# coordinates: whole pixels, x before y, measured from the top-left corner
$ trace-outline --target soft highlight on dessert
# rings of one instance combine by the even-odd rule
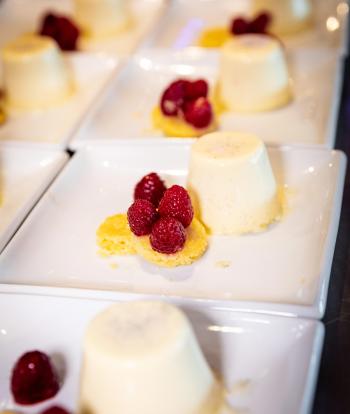
[[[55,41],[48,37],[36,35],[23,35],[10,43],[2,49],[4,93],[4,101],[7,108],[22,110],[28,110],[45,109],[62,104],[68,98],[71,96],[74,90],[74,83],[70,71],[65,62]]]
[[[218,87],[218,94],[222,102],[227,110],[241,112],[255,112],[266,111],[281,107],[289,103],[292,98],[288,69],[283,49],[279,41],[269,36],[252,34],[247,34],[232,39],[225,43],[221,51],[219,76]]]
[[[191,151],[189,170],[187,186],[193,199],[196,210],[196,214],[211,233],[215,235],[237,235],[265,230],[269,224],[281,218],[282,208],[279,197],[277,184],[272,170],[264,143],[256,135],[236,132],[217,132],[205,136],[193,144]]]
[[[198,137],[206,133],[214,131],[217,127],[215,109],[209,98],[209,88],[208,84],[205,80],[201,79],[191,81],[187,79],[178,79],[170,84],[164,91],[160,99],[159,105],[154,108],[152,114],[152,121],[155,128],[161,130],[167,137]]]
[[[112,414],[118,413],[129,414],[219,414],[221,408],[224,404],[224,392],[216,380],[202,353],[188,319],[182,311],[174,306],[163,302],[142,301],[114,304],[96,316],[88,325],[83,344],[83,361],[80,390],[79,413]]]

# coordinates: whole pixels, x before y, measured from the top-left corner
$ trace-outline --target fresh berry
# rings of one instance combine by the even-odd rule
[[[80,32],[77,26],[68,18],[64,16],[56,15],[52,13],[48,13],[48,14],[44,16],[39,33],[41,35],[48,36],[54,39],[58,44],[61,49],[67,51],[72,51],[77,49],[77,42]]]
[[[208,84],[205,80],[201,79],[198,80],[190,82],[186,85],[186,100],[193,100],[200,97],[204,97],[206,98],[208,94]]]
[[[160,202],[158,211],[161,217],[171,217],[176,219],[180,221],[184,227],[188,227],[193,219],[193,209],[190,197],[186,189],[178,185],[172,185],[165,193],[161,201]]]
[[[59,383],[58,376],[48,356],[40,351],[31,351],[22,355],[16,363],[13,369],[11,379],[11,388],[15,401],[19,404],[25,405],[38,403],[53,397],[59,390]]]
[[[129,208],[127,212],[128,221],[131,231],[137,236],[141,236],[145,235],[150,234],[153,225],[158,218],[156,208],[150,201],[141,199],[137,199]]]
[[[244,34],[249,33],[249,24],[246,19],[240,17],[235,19],[232,22],[231,29],[231,33],[233,33],[235,35],[240,35]]]
[[[160,253],[168,254],[172,254],[182,250],[186,240],[186,232],[184,227],[181,222],[171,217],[165,217],[158,220],[153,227],[150,237],[150,241],[152,249]]]
[[[53,406],[51,407],[50,407],[41,412],[41,414],[70,414],[67,410],[59,406]]]
[[[161,179],[156,173],[152,172],[143,177],[140,181],[136,184],[134,192],[134,200],[139,199],[144,199],[149,201],[157,207],[166,190],[166,187],[164,183]]]
[[[271,23],[272,19],[272,15],[266,12],[261,12],[263,13],[258,14],[254,19],[250,20],[239,17],[232,20],[230,31],[235,35],[240,35],[253,33],[257,34],[259,33],[263,34],[267,34],[268,28]]]
[[[182,107],[185,101],[186,91],[186,85],[188,85],[189,81],[183,79],[179,79],[179,80],[172,82],[169,86],[164,92],[161,98],[161,104],[160,102],[161,109],[163,114],[167,116],[177,116]]]
[[[270,14],[266,12],[260,14],[254,19],[250,22],[250,33],[266,33],[267,29],[270,24],[272,19]]]
[[[213,112],[212,107],[210,103],[207,98],[201,97],[195,100],[190,102],[185,105],[185,110],[184,112],[185,120],[192,125],[197,128],[205,128],[209,126],[213,118]]]

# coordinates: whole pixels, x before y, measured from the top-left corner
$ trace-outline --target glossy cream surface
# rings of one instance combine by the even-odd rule
[[[217,132],[204,136],[192,145],[187,186],[192,196],[197,213],[212,234],[240,234],[264,230],[268,224],[280,217],[281,210],[276,183],[265,146],[262,141],[253,135],[235,132]]]
[[[78,23],[82,29],[84,35],[91,37],[105,37],[112,36],[125,29],[128,25],[130,21],[130,12],[127,0],[74,0],[75,8],[75,16]]]
[[[32,35],[24,35],[9,44],[2,50],[3,70],[3,79],[6,103],[9,107],[17,109],[44,109],[61,103],[73,93],[73,81],[69,70],[56,43],[48,37]]]
[[[126,414],[215,414],[221,406],[221,392],[203,355],[186,316],[178,308],[166,303],[145,301],[114,304],[92,320],[87,328],[84,344],[83,366],[81,378],[80,413],[103,414],[121,413]]]
[[[273,38],[265,35],[248,34],[234,37],[230,40],[222,47],[221,52],[219,78],[219,92],[221,100],[228,110],[243,112],[251,112],[271,110],[284,105],[290,101],[291,97],[291,91],[288,70],[284,54],[280,42]]]

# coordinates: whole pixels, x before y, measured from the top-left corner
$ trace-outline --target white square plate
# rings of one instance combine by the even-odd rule
[[[180,49],[197,45],[199,36],[204,29],[210,27],[228,27],[232,18],[249,14],[251,0],[173,0],[164,17],[160,22],[157,28],[144,46],[153,47],[162,47],[174,49]],[[339,0],[313,0],[314,23],[310,29],[295,35],[281,37],[288,49],[313,48],[322,45],[333,48],[338,55],[347,54],[347,20],[349,9],[347,2]]]
[[[7,148],[4,146],[0,148],[0,251],[1,251],[39,198],[67,160],[67,155],[62,152],[23,148]]]
[[[160,97],[165,87],[172,81],[180,77],[199,78],[207,79],[213,89],[218,77],[219,56],[217,52],[210,52],[197,49],[188,49],[180,52],[154,51],[134,56],[116,79],[105,96],[101,96],[100,104],[96,106],[71,142],[70,147],[74,149],[92,143],[125,139],[150,139],[157,137],[165,142],[162,133],[152,128],[151,114],[153,107],[159,104]],[[342,63],[330,49],[319,48],[310,50],[299,50],[288,54],[295,97],[293,102],[280,109],[254,114],[225,113],[220,117],[219,130],[242,130],[258,134],[265,142],[284,144],[298,143],[333,145],[336,129],[342,74]],[[286,128],[286,125],[293,125],[293,128]]]
[[[324,309],[341,205],[345,167],[345,157],[340,151],[300,148],[269,148],[270,159],[279,184],[287,188],[288,211],[283,220],[262,233],[242,236],[211,237],[207,253],[192,265],[169,269],[159,268],[135,256],[101,258],[97,253],[95,235],[97,227],[107,216],[126,211],[131,203],[134,186],[143,175],[151,171],[157,171],[169,184],[185,184],[190,146],[172,143],[160,147],[156,144],[146,143],[137,145],[113,146],[78,152],[45,195],[0,257],[0,283],[69,287],[191,297],[223,302],[217,306],[239,309],[280,313],[320,318]],[[221,261],[229,261],[229,267],[220,266]]]
[[[42,17],[48,12],[51,11],[64,14],[68,16],[73,16],[74,0],[30,0],[4,0],[0,6],[0,47],[9,41],[26,32],[36,32]],[[119,55],[131,53],[152,29],[165,11],[168,0],[130,0],[131,11],[134,18],[134,22],[130,29],[117,37],[102,41],[91,43],[82,43],[78,48],[85,51],[104,52],[114,53]]]
[[[65,148],[67,142],[78,127],[84,117],[103,89],[107,87],[108,82],[116,70],[117,66],[117,60],[111,57],[101,55],[78,53],[70,53],[65,55],[67,63],[72,70],[76,87],[75,93],[61,105],[51,109],[27,112],[18,112],[9,114],[7,121],[2,125],[0,125],[0,141],[5,141],[15,145],[24,143],[47,148]],[[1,78],[1,66],[0,68],[0,80]]]
[[[237,409],[236,414],[248,413],[253,414],[305,414],[310,413],[323,339],[323,326],[318,322],[300,319],[275,317],[220,311],[186,301],[180,301],[176,303],[183,308],[190,319],[201,347],[211,367],[222,377],[229,392],[229,401],[231,406]],[[62,388],[54,399],[33,407],[26,407],[25,412],[36,414],[52,404],[59,404],[73,411],[77,406],[83,334],[89,320],[98,312],[108,306],[111,302],[44,296],[13,294],[0,294],[0,390],[0,409],[16,409],[23,412],[23,408],[14,404],[9,393],[9,379],[11,370],[18,357],[27,351],[37,349],[64,360],[66,376]],[[115,296],[114,301],[131,299],[124,295]]]

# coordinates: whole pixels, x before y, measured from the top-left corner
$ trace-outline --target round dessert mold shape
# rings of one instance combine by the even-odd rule
[[[220,98],[229,110],[240,112],[254,112],[271,110],[278,107],[286,105],[291,99],[291,93],[288,69],[282,47],[278,40],[266,35],[247,34],[233,38],[226,43],[221,50],[219,84],[219,92]]]
[[[28,110],[39,109],[43,109],[60,104],[70,97],[74,90],[73,81],[69,70],[55,41],[45,36],[27,35],[19,38],[8,45],[4,48],[2,53],[3,59],[3,74],[6,105],[11,109]]]
[[[221,391],[200,349],[189,322],[183,313],[172,305],[159,302],[131,302],[113,305],[93,319],[88,326],[84,342],[83,363],[81,378],[80,413],[89,412],[102,412],[106,414],[120,412],[124,414],[180,414],[211,414],[216,411],[222,401]]]
[[[268,224],[280,217],[281,211],[276,182],[271,168],[266,149],[262,141],[253,135],[241,133],[231,133],[219,132],[206,135],[193,144],[191,151],[188,180],[188,187],[194,202],[195,208],[201,220],[213,234],[239,234],[264,230]]]

